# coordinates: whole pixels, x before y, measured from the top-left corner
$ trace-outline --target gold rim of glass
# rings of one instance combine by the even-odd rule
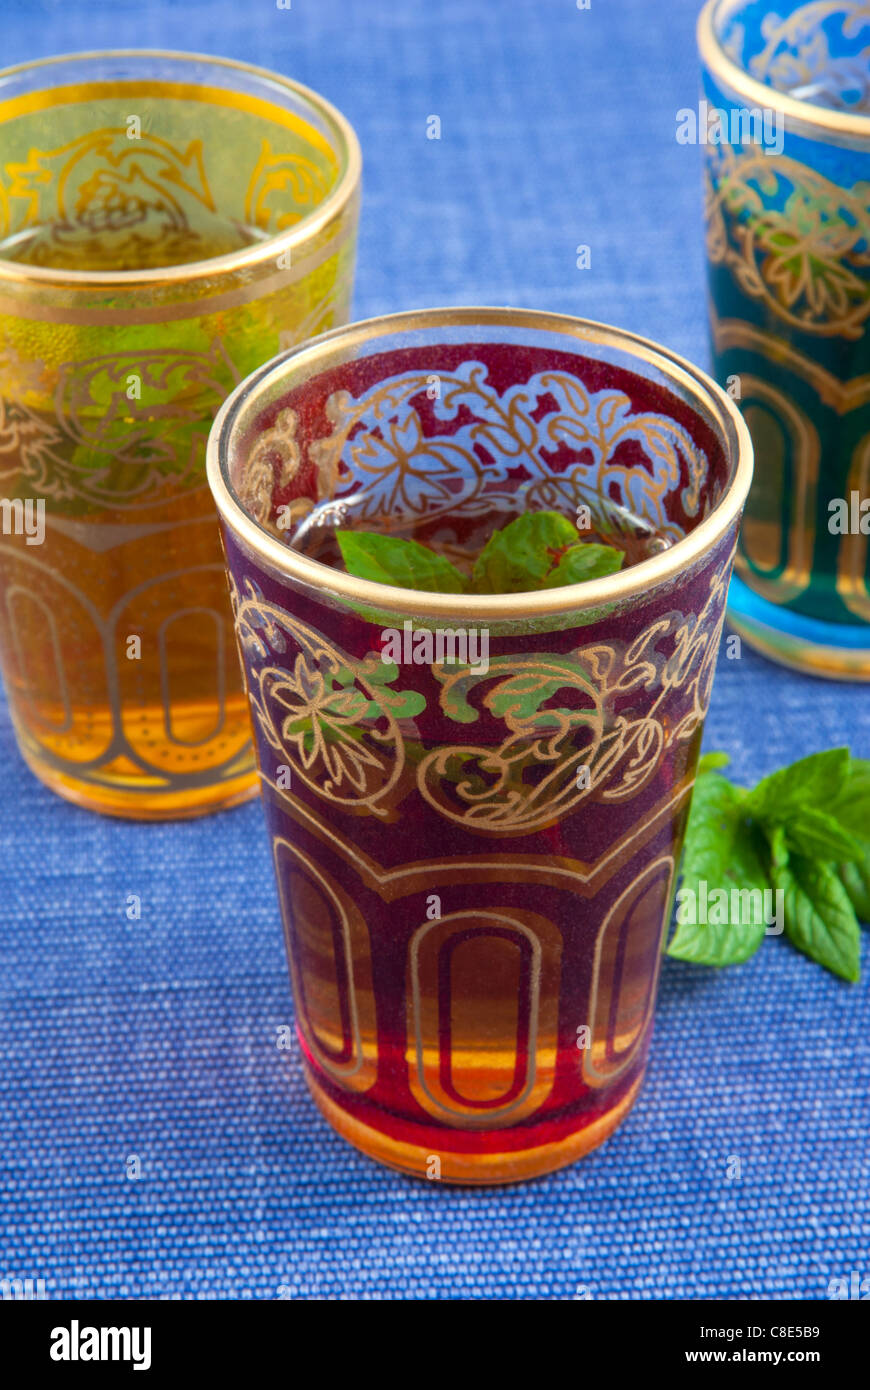
[[[742,4],[745,0],[707,0],[697,21],[697,42],[703,64],[727,88],[756,106],[761,105],[781,112],[790,128],[796,131],[819,132],[854,137],[870,144],[870,116],[831,110],[781,92],[752,77],[745,69],[726,54],[716,31],[716,20],[722,11]]]
[[[362,156],[356,133],[347,118],[323,96],[304,85],[271,70],[232,59],[204,53],[156,49],[123,49],[115,50],[93,50],[63,54],[0,69],[0,104],[4,101],[3,86],[11,78],[23,73],[49,71],[58,65],[102,61],[153,59],[181,64],[206,64],[242,74],[295,95],[326,123],[333,138],[340,171],[334,187],[320,205],[291,228],[243,248],[212,258],[141,270],[109,271],[70,270],[27,265],[0,258],[0,281],[16,281],[60,288],[102,288],[129,289],[232,276],[236,272],[273,261],[276,257],[306,243],[332,221],[356,194],[361,180]],[[51,83],[38,91],[52,91]]]
[[[681,357],[643,337],[604,324],[567,315],[527,309],[464,307],[427,309],[380,316],[332,330],[278,356],[254,372],[230,394],[218,412],[210,432],[207,449],[207,476],[219,512],[232,534],[274,572],[316,590],[328,592],[345,601],[395,613],[488,620],[525,619],[587,610],[615,603],[652,589],[686,570],[717,545],[740,514],[752,478],[753,452],[748,428],[732,400],[710,377]],[[612,576],[550,590],[507,595],[477,596],[411,590],[356,578],[306,556],[272,536],[244,510],[233,491],[229,471],[230,442],[238,428],[250,425],[271,389],[283,384],[287,390],[300,379],[351,357],[364,343],[405,331],[458,326],[524,328],[554,332],[565,338],[565,345],[591,343],[612,347],[656,368],[674,388],[679,387],[690,404],[715,431],[732,468],[722,496],[711,514],[669,549]]]

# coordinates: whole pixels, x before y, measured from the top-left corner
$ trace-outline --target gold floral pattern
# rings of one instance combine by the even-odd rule
[[[708,458],[683,427],[668,417],[648,411],[633,412],[628,396],[616,389],[591,392],[575,376],[548,370],[500,394],[490,385],[485,365],[470,361],[450,373],[411,372],[382,381],[356,399],[343,389],[329,397],[325,410],[334,428],[329,436],[311,443],[308,454],[316,469],[317,504],[325,509],[343,499],[359,524],[386,514],[395,520],[430,519],[460,510],[465,517],[486,517],[501,506],[531,510],[588,506],[595,518],[618,506],[666,538],[678,539],[683,532],[665,505],[675,491],[687,516],[697,516],[708,471]],[[413,400],[424,394],[433,400],[433,415],[447,426],[443,434],[427,434]],[[296,440],[288,437],[276,456],[281,470],[295,469]],[[551,459],[563,445],[584,456],[558,472]],[[310,511],[309,499],[299,499],[298,516]],[[645,469],[635,456],[638,445],[649,464]],[[629,455],[619,453],[623,445],[633,445]],[[515,483],[519,469],[525,481]]]
[[[742,152],[727,145],[709,147],[705,179],[705,206],[708,256],[712,265],[726,265],[745,294],[762,302],[781,320],[804,333],[859,339],[870,314],[870,182],[859,182],[850,190],[839,187],[820,173],[784,155],[771,159],[757,146]]]
[[[190,225],[203,213],[217,211],[205,175],[202,140],[192,140],[182,151],[166,140],[145,132],[133,141],[124,126],[94,130],[50,151],[31,148],[25,160],[8,162],[4,167],[7,212],[17,199],[16,229],[30,226],[47,232],[29,258],[39,263],[75,265],[77,259],[90,259],[96,247],[112,248],[116,259],[123,260],[126,246],[135,241],[140,261],[146,240],[156,264],[193,258],[195,236]]]
[[[210,420],[231,387],[241,379],[223,345],[216,341],[208,352],[149,350],[112,354],[64,365],[58,373],[51,414],[31,409],[20,399],[0,402],[0,478],[18,475],[38,494],[59,501],[76,500],[119,508],[152,503],[160,486],[185,486],[202,481],[202,456]],[[7,384],[15,385],[17,365],[0,353],[0,373]]]
[[[236,486],[236,491],[240,502],[254,519],[263,524],[269,521],[272,509],[272,493],[275,486],[286,487],[298,473],[301,455],[296,436],[298,418],[295,411],[286,408],[280,411],[273,426],[259,433],[256,443],[247,457]],[[277,472],[273,463],[276,459],[278,465]]]
[[[489,714],[503,721],[509,733],[498,747],[455,744],[432,751],[418,765],[418,789],[439,813],[467,828],[512,835],[524,834],[557,822],[590,797],[609,803],[631,798],[652,777],[666,749],[691,737],[702,724],[708,703],[723,617],[729,561],[714,576],[703,611],[691,617],[675,611],[653,621],[635,641],[584,646],[567,655],[504,656],[494,660],[485,676],[468,669],[433,668],[442,685],[441,706],[451,718],[464,723],[477,722],[478,712],[467,700],[471,690],[487,688],[481,703]],[[642,689],[654,694],[647,713],[627,717],[619,712],[623,696]],[[673,653],[666,657],[658,646],[668,638],[673,642]]]
[[[870,112],[870,42],[861,48],[860,34],[866,28],[870,39],[870,5],[864,0],[812,0],[783,17],[775,13],[768,13],[761,24],[765,46],[748,64],[750,74],[781,92],[833,109],[851,112]]]
[[[330,178],[312,159],[298,152],[290,153],[274,152],[268,139],[264,139],[258,159],[251,176],[244,203],[246,224],[272,236],[295,224],[323,201],[329,192]]]
[[[724,600],[732,556],[715,572],[701,613],[688,615],[675,610],[655,619],[634,641],[585,645],[572,652],[505,655],[494,658],[485,672],[466,665],[430,667],[441,686],[440,709],[455,724],[473,724],[481,717],[468,697],[475,692],[488,716],[504,723],[508,733],[498,745],[455,743],[427,749],[413,720],[426,706],[420,692],[393,689],[399,670],[375,653],[358,662],[278,606],[267,601],[249,578],[243,597],[232,583],[237,629],[246,660],[251,702],[256,722],[270,746],[315,794],[329,802],[390,819],[415,780],[404,772],[414,766],[418,793],[443,817],[475,832],[519,836],[555,823],[590,798],[610,803],[629,799],[652,778],[666,751],[696,734],[706,713],[724,613]],[[641,715],[620,712],[627,694],[649,691],[649,708]],[[284,665],[273,664],[274,653],[284,654]]]
[[[269,745],[294,775],[319,795],[347,809],[363,809],[386,820],[394,818],[394,793],[405,767],[405,744],[398,720],[412,718],[424,708],[425,698],[416,691],[396,691],[391,687],[398,675],[397,667],[373,653],[363,661],[355,660],[276,605],[266,601],[251,579],[246,580],[241,594],[231,578],[231,595],[239,642],[247,658],[248,688],[254,719]],[[288,640],[300,649],[290,665],[273,664],[273,657],[288,652]]]
[[[0,176],[0,238],[33,228],[32,241],[22,244],[18,256],[31,263],[76,268],[158,267],[207,258],[238,250],[256,234],[275,235],[297,223],[326,198],[334,174],[300,151],[276,151],[264,137],[243,198],[243,224],[222,216],[209,186],[203,141],[195,138],[182,147],[142,129],[133,140],[126,126],[105,126],[82,135],[60,147],[44,150],[30,147],[26,159],[6,161]]]

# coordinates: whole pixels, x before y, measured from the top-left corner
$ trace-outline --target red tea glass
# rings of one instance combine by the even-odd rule
[[[254,372],[225,402],[209,438],[208,474],[222,522],[238,640],[246,675],[307,1079],[330,1124],[365,1153],[403,1171],[464,1184],[531,1178],[569,1163],[601,1142],[627,1114],[641,1085],[650,1038],[659,965],[752,457],[747,428],[726,394],[692,365],[634,335],[565,316],[507,309],[445,309],[395,315],[332,331]],[[639,561],[609,578],[541,592],[479,596],[423,592],[355,579],[332,565],[335,526],[413,534],[457,559],[473,553],[506,518],[535,509],[558,509],[605,537],[616,529]]]

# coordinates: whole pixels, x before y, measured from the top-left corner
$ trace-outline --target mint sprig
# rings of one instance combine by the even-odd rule
[[[463,592],[465,587],[464,578],[447,559],[416,541],[397,538],[382,534],[339,530],[336,535],[345,565],[349,573],[364,579],[422,591],[457,593]]]
[[[492,534],[476,558],[470,580],[445,557],[418,542],[378,533],[341,530],[335,532],[347,572],[357,577],[424,591],[481,594],[522,593],[582,582],[617,572],[624,562],[624,553],[613,546],[580,540],[573,524],[559,512],[546,511],[524,514]]]
[[[744,807],[746,793],[722,776],[702,774],[696,780],[682,866],[683,888],[695,891],[697,900],[700,883],[706,883],[710,897],[713,889],[726,889],[729,903],[732,889],[764,889],[768,882],[764,858],[764,847],[755,829],[746,823]],[[670,954],[701,964],[724,965],[742,962],[754,954],[764,937],[765,921],[731,924],[727,916],[713,911],[706,914],[707,921],[697,926],[687,921],[678,922],[677,932],[671,944]]]
[[[492,534],[475,562],[472,577],[472,591],[479,594],[520,593],[579,582],[613,573],[621,567],[624,557],[622,552],[611,546],[579,541],[575,526],[565,517],[554,510],[522,515]]]
[[[844,747],[813,754],[766,777],[752,791],[735,786],[719,770],[730,761],[724,753],[709,754],[700,760],[685,838],[677,928],[667,954],[701,964],[721,966],[748,960],[761,943],[768,924],[755,912],[721,913],[682,913],[684,903],[733,902],[749,909],[748,889],[780,893],[784,934],[797,949],[847,981],[859,980],[860,932],[858,918],[870,919],[870,761],[852,758]],[[734,890],[745,899],[731,897]]]
[[[859,859],[850,863],[842,863],[838,865],[839,875],[858,917],[865,922],[870,922],[870,850]]]

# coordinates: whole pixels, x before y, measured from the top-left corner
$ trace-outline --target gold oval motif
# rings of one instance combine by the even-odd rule
[[[65,733],[72,728],[73,715],[55,615],[51,606],[37,594],[13,583],[6,588],[5,597],[9,637],[16,658],[20,687],[12,692],[28,700],[34,718],[55,733]],[[56,711],[49,710],[45,697],[45,691],[51,691],[57,699]],[[39,644],[33,643],[33,632],[40,632]]]
[[[597,937],[589,1013],[591,1045],[582,1051],[584,1079],[592,1086],[606,1085],[618,1078],[630,1066],[643,1044],[654,1008],[663,942],[668,924],[667,906],[669,902],[674,869],[674,858],[666,855],[647,867],[613,904],[604,921]]]
[[[870,585],[868,581],[868,535],[859,530],[855,532],[850,531],[841,538],[838,557],[837,590],[843,604],[865,622],[870,622]],[[858,443],[853,454],[846,487],[847,500],[851,500],[851,493],[856,491],[862,501],[870,497],[870,433]],[[866,515],[859,520],[862,525],[867,520]]]
[[[287,951],[299,1027],[315,1059],[337,1085],[355,1092],[368,1091],[376,1079],[378,1058],[376,1015],[368,929],[361,914],[345,890],[304,852],[281,837],[274,838],[273,849]]]
[[[227,649],[226,615],[208,607],[178,609],[164,620],[157,631],[165,734],[170,743],[187,747],[200,747],[219,735],[225,720],[225,709]],[[205,690],[211,692],[211,699],[203,698],[200,718],[191,718],[191,686],[190,673],[193,666]],[[173,679],[180,684],[177,700],[173,700]],[[175,727],[180,715],[186,719],[187,727]]]
[[[514,1124],[539,1109],[553,1088],[557,1055],[562,936],[556,925],[539,915],[521,909],[490,909],[460,911],[420,926],[409,942],[407,973],[409,1087],[420,1105],[432,1116],[460,1128],[494,1128]]]
[[[767,381],[753,375],[741,373],[742,405],[759,458],[765,466],[756,473],[746,504],[735,566],[741,578],[754,590],[776,604],[786,603],[803,592],[810,584],[815,532],[816,498],[821,450],[818,432],[810,419],[792,398]],[[791,516],[787,534],[783,535],[784,499],[790,498]],[[786,458],[787,448],[791,458],[790,470]]]

